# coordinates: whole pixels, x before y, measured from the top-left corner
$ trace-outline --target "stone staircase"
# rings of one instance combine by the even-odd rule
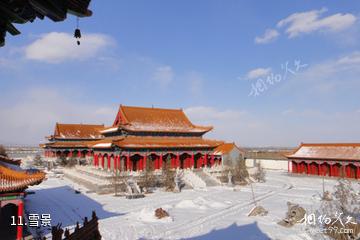
[[[195,172],[194,173],[200,178],[204,181],[207,187],[215,186],[219,186],[221,185],[219,181],[214,177],[213,177],[209,174],[205,172],[201,169],[197,169],[193,171]]]
[[[197,189],[206,189],[206,183],[197,175],[191,170],[183,170],[183,175],[182,180],[184,180],[184,182],[192,187],[192,188]]]
[[[72,181],[85,187],[89,190],[97,193],[98,194],[102,194],[111,193],[115,191],[114,180],[112,173],[93,168],[94,167],[81,166],[77,166],[73,168],[67,168],[63,170],[64,176]],[[119,190],[120,185],[125,184],[119,180],[117,185]],[[120,180],[123,176],[119,176]]]

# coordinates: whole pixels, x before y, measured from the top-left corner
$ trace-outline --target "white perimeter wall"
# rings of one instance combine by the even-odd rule
[[[257,162],[258,164],[260,161],[260,165],[265,169],[284,170],[288,171],[288,161],[286,160],[282,160],[256,159],[246,159],[246,166],[249,167],[255,167]]]

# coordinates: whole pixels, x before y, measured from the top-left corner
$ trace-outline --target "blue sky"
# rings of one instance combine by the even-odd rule
[[[17,26],[23,34],[15,37],[7,36],[6,46],[0,49],[0,87],[2,91],[0,106],[0,143],[36,144],[43,140],[43,136],[51,134],[55,122],[94,123],[112,124],[119,104],[173,108],[183,108],[195,123],[214,125],[215,129],[208,137],[234,141],[242,146],[295,146],[301,142],[360,142],[360,125],[359,77],[360,70],[360,3],[356,1],[213,1],[209,0],[159,1],[109,1],[105,2],[93,0],[90,7],[94,13],[92,17],[80,20],[80,27],[84,36],[79,47],[72,36],[77,20],[71,15],[65,22],[57,23],[46,20]],[[258,90],[256,96],[251,92],[254,87]],[[270,76],[281,76],[277,82]],[[296,71],[296,63],[304,66]],[[284,71],[287,63],[289,71]]]

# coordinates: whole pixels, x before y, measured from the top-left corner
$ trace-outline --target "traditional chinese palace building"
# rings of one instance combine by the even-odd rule
[[[124,171],[132,171],[143,170],[147,164],[154,169],[160,169],[165,164],[173,168],[197,168],[205,166],[209,166],[221,165],[222,157],[215,150],[225,142],[203,138],[205,134],[213,129],[209,126],[198,126],[193,124],[188,118],[182,109],[168,109],[137,107],[125,106],[121,105],[112,126],[108,127],[101,125],[69,124],[56,123],[54,134],[48,137],[49,142],[40,146],[44,148],[46,158],[73,157],[85,159],[93,165],[99,168]]]
[[[293,173],[316,175],[321,175],[337,177],[343,177],[360,179],[360,143],[325,144],[307,144],[303,143],[291,154],[286,156],[289,160],[289,170]]]
[[[45,173],[34,170],[23,170],[20,166],[20,161],[12,160],[5,156],[0,156],[0,233],[1,239],[23,239],[23,226],[25,222],[23,217],[24,213],[24,204],[25,190],[28,186],[38,184],[45,178]]]

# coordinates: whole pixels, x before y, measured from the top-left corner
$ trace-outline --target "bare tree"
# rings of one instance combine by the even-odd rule
[[[246,183],[246,178],[250,177],[249,176],[249,174],[246,168],[245,160],[241,154],[239,154],[239,155],[235,160],[235,164],[233,161],[233,166],[231,169],[234,180],[234,182],[242,183]]]
[[[337,184],[334,187],[333,197],[337,206],[337,209],[341,210],[344,214],[356,214],[356,215],[360,214],[360,208],[359,210],[360,202],[360,196],[358,196],[352,186],[351,182],[348,180],[344,179],[340,179]]]
[[[255,174],[254,172],[253,177],[256,181],[261,182],[265,182],[266,180],[266,173],[264,169],[263,168],[260,163],[257,163],[256,168],[257,168]]]
[[[73,167],[76,165],[78,161],[77,161],[76,157],[71,157],[65,161],[68,161],[66,163],[66,167],[72,168]]]
[[[112,184],[114,188],[114,195],[117,196],[118,196],[118,192],[120,191],[124,191],[124,189],[119,189],[119,185],[121,184],[120,177],[120,172],[117,170],[115,170],[112,177]]]
[[[358,217],[360,214],[360,196],[356,194],[355,190],[354,190],[350,181],[346,179],[340,178],[337,183],[334,187],[334,191],[332,193],[332,199],[325,201],[321,201],[321,206],[317,212],[320,215],[329,217],[331,220],[331,224],[338,228],[352,229],[352,232],[348,234],[344,233],[325,232],[325,235],[329,235],[332,239],[341,240],[359,239],[360,235],[360,225]],[[336,219],[341,219],[345,226],[339,225],[339,221]],[[349,219],[356,224],[345,224]],[[326,228],[329,226],[320,224],[319,228],[320,227]]]
[[[146,164],[143,175],[142,182],[142,186],[148,189],[151,187],[155,187],[156,183],[156,178],[154,172],[153,164],[153,160],[151,156],[147,156],[146,159]]]
[[[34,165],[39,166],[43,165],[43,162],[40,154],[36,154],[33,160],[34,164]]]
[[[164,186],[167,191],[171,191],[174,189],[175,185],[174,180],[175,176],[175,172],[172,168],[171,170],[171,157],[172,156],[168,155],[166,160],[162,167],[162,171],[164,178]]]

